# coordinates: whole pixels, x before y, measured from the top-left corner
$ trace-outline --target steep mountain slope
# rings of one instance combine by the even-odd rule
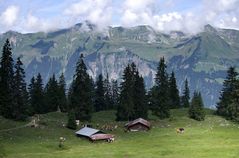
[[[168,34],[158,32],[149,26],[139,26],[131,28],[115,27],[110,27],[106,30],[99,33],[94,25],[87,23],[80,23],[68,29],[64,29],[53,32],[45,33],[37,33],[23,34],[11,31],[5,33],[0,35],[0,47],[8,37],[13,46],[14,57],[22,56],[26,69],[28,82],[31,77],[39,72],[43,75],[45,82],[54,72],[58,75],[62,72],[66,74],[67,83],[71,83],[75,68],[75,63],[82,52],[85,56],[86,63],[90,73],[94,79],[99,73],[108,74],[111,79],[120,79],[124,68],[130,62],[135,62],[144,78],[148,88],[152,86],[155,73],[159,59],[164,56],[168,64],[168,71],[175,71],[178,82],[178,87],[182,90],[184,81],[187,77],[190,83],[191,93],[195,90],[199,90],[203,93],[204,100],[207,106],[214,106],[218,99],[219,94],[226,71],[229,66],[234,66],[239,67],[239,44],[239,31],[213,28],[212,26],[206,25],[204,31],[195,35],[188,35],[178,31],[174,31]]]

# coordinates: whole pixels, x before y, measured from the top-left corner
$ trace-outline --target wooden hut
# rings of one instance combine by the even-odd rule
[[[126,124],[125,127],[127,130],[128,131],[146,131],[150,130],[150,122],[147,121],[147,120],[140,118],[137,119],[132,121]]]

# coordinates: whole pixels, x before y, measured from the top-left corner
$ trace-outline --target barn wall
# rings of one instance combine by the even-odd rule
[[[128,129],[131,131],[145,131],[149,130],[149,128],[141,124],[137,124],[130,126]]]

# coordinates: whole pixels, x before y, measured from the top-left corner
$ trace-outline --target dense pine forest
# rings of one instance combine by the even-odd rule
[[[49,81],[44,85],[40,72],[37,76],[33,76],[28,86],[25,80],[24,64],[21,61],[21,57],[18,57],[16,61],[13,60],[12,50],[9,40],[6,40],[2,50],[0,73],[0,114],[6,118],[17,120],[23,120],[35,114],[44,114],[50,112],[59,111],[68,113],[68,127],[75,129],[74,120],[90,121],[92,117],[92,113],[104,110],[116,110],[116,121],[126,121],[135,119],[141,117],[147,119],[149,109],[156,116],[162,119],[170,117],[170,109],[185,108],[189,108],[188,113],[189,117],[199,121],[204,120],[205,114],[203,100],[200,92],[194,91],[191,100],[187,78],[185,84],[181,97],[177,87],[176,78],[173,71],[169,74],[167,71],[167,65],[164,58],[161,58],[158,64],[157,72],[155,78],[155,84],[150,90],[146,90],[144,80],[134,63],[129,63],[124,70],[121,83],[116,80],[109,80],[108,76],[99,75],[95,82],[87,72],[87,68],[84,62],[84,58],[83,54],[79,57],[72,83],[67,91],[65,80],[63,72],[57,80],[55,74],[49,78]],[[217,114],[221,115],[232,120],[238,121],[239,117],[239,85],[238,74],[233,66],[228,69],[228,75],[224,83],[224,87],[221,93],[220,101],[217,107]]]

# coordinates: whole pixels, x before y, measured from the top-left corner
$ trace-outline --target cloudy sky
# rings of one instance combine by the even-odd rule
[[[129,27],[139,25],[149,25],[157,30],[161,31],[182,30],[191,33],[195,33],[201,30],[205,24],[210,24],[216,27],[239,29],[239,0],[0,0],[0,33],[12,30],[24,33],[31,32],[43,31],[45,32],[61,28],[69,27],[77,23],[87,20],[97,25],[100,30],[105,28],[108,26],[119,26]]]

